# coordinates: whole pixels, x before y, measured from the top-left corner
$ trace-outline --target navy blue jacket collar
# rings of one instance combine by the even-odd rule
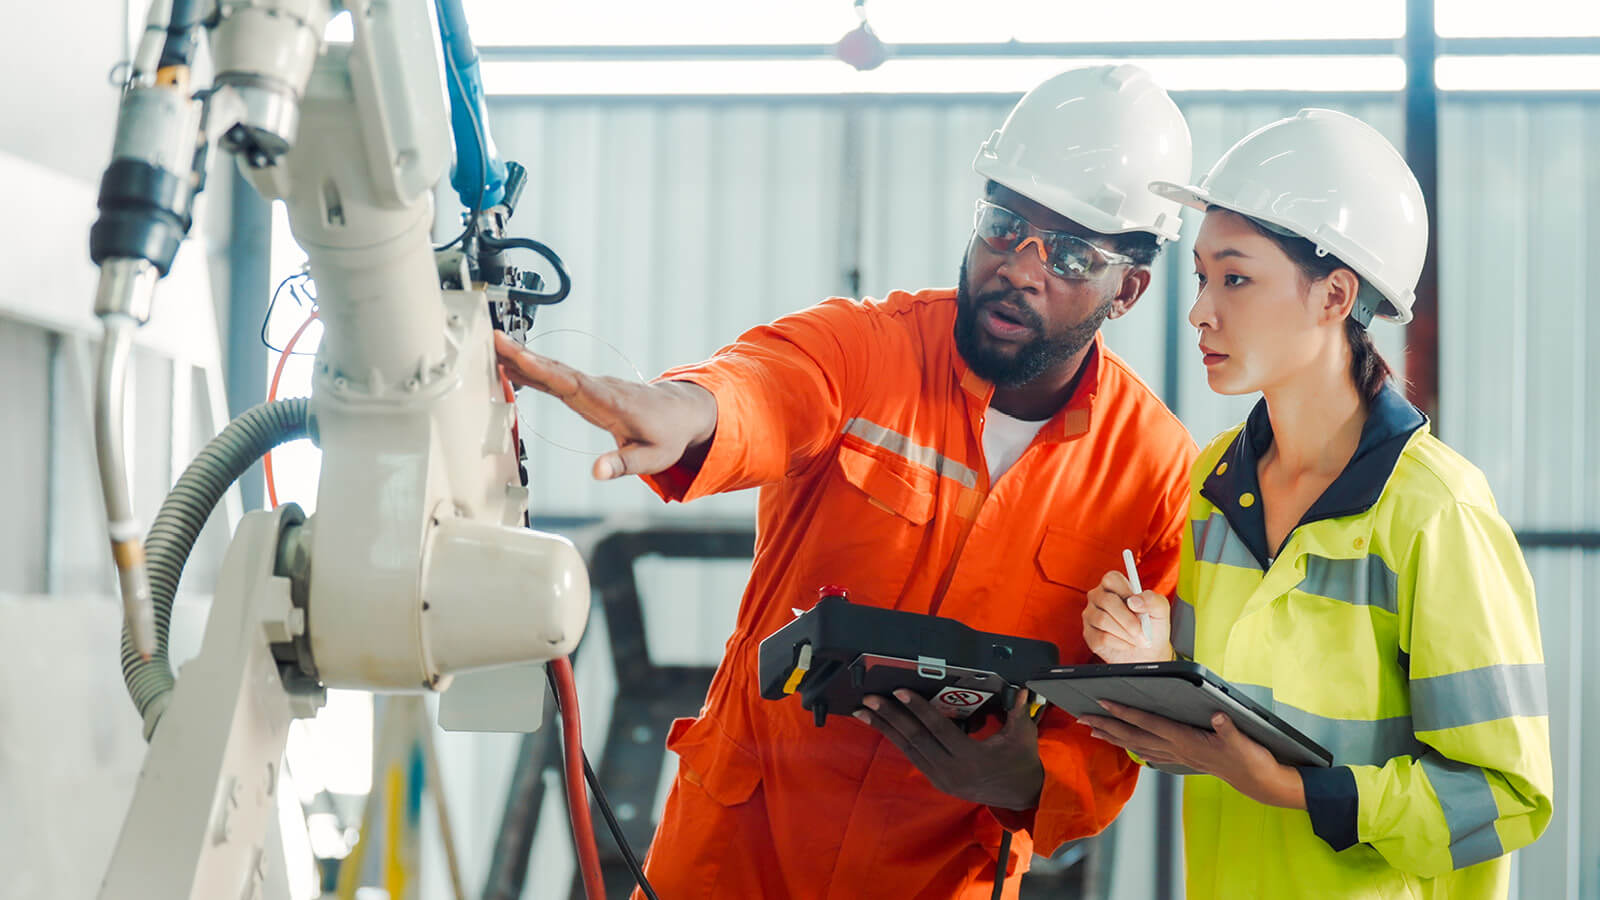
[[[1391,385],[1386,385],[1372,402],[1357,449],[1343,471],[1310,508],[1296,527],[1318,521],[1363,513],[1377,502],[1412,434],[1427,423],[1427,418]],[[1258,460],[1270,447],[1274,436],[1264,398],[1255,405],[1244,426],[1220,458],[1201,488],[1201,495],[1218,508],[1264,570],[1280,548],[1268,548],[1257,473]]]

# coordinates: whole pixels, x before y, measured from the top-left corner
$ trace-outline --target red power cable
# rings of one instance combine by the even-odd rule
[[[579,707],[572,666],[569,658],[561,657],[548,663],[555,684],[562,721],[565,782],[571,825],[586,896],[590,900],[605,900],[606,894],[584,780],[585,763],[583,753]],[[497,368],[504,396],[513,407],[512,432],[514,453],[518,452],[519,430],[515,412],[515,391],[502,366]]]
[[[295,345],[310,325],[319,318],[314,310],[293,334],[285,346],[275,366],[267,397],[269,403],[275,400],[282,373]],[[263,456],[263,465],[266,490],[270,505],[268,509],[276,509],[279,505],[276,493],[271,450]]]
[[[572,666],[568,658],[562,657],[548,663],[556,684],[562,721],[562,733],[565,752],[565,779],[570,818],[586,895],[591,900],[603,900],[606,896],[600,862],[584,782],[584,765],[578,702]]]

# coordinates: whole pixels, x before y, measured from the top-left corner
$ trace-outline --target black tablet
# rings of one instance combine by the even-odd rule
[[[1020,684],[1032,674],[1048,670],[1059,662],[1059,651],[1051,642],[977,631],[954,619],[852,603],[841,595],[831,594],[761,641],[758,652],[758,670],[762,697],[782,702],[795,693],[820,728],[828,715],[852,715],[867,694],[889,695],[900,687],[921,695],[943,714],[971,726],[1008,709]]]
[[[1085,715],[1110,716],[1097,702],[1107,700],[1208,730],[1214,713],[1225,712],[1243,733],[1270,749],[1279,761],[1289,765],[1326,767],[1332,764],[1331,753],[1200,664],[1181,660],[1156,663],[1104,664],[1057,667],[1036,674],[1025,686],[1075,717]],[[1156,766],[1180,774],[1196,774],[1185,768]]]

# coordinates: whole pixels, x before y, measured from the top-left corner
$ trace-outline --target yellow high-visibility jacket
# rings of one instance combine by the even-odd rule
[[[1245,424],[1218,437],[1201,453],[1192,475],[1191,529],[1184,539],[1173,621],[1174,649],[1221,675],[1334,754],[1333,768],[1301,768],[1308,812],[1258,804],[1212,776],[1188,776],[1183,806],[1189,898],[1405,898],[1409,900],[1504,898],[1508,890],[1509,852],[1535,841],[1553,815],[1547,691],[1533,585],[1516,540],[1479,471],[1429,433],[1426,418],[1391,388],[1375,400],[1353,460],[1278,548],[1267,548],[1256,464],[1273,440],[1266,405],[1259,403]]]

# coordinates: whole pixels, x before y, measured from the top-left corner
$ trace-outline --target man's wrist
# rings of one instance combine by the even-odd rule
[[[1002,802],[986,804],[998,808],[1021,812],[1037,808],[1042,792],[1045,774],[1042,763],[1037,763],[1037,768],[1027,776],[1027,781],[1020,784],[1015,796]]]
[[[696,432],[691,435],[677,465],[696,472],[708,456],[717,429],[718,411],[716,396],[708,389],[691,381],[666,381],[658,385],[670,389],[686,412],[685,420],[696,423]]]
[[[691,412],[690,421],[696,422],[697,428],[695,434],[691,436],[688,446],[692,449],[709,444],[715,435],[718,417],[718,408],[715,395],[708,389],[694,382],[681,380],[661,382],[670,387],[678,394],[681,401]]]

